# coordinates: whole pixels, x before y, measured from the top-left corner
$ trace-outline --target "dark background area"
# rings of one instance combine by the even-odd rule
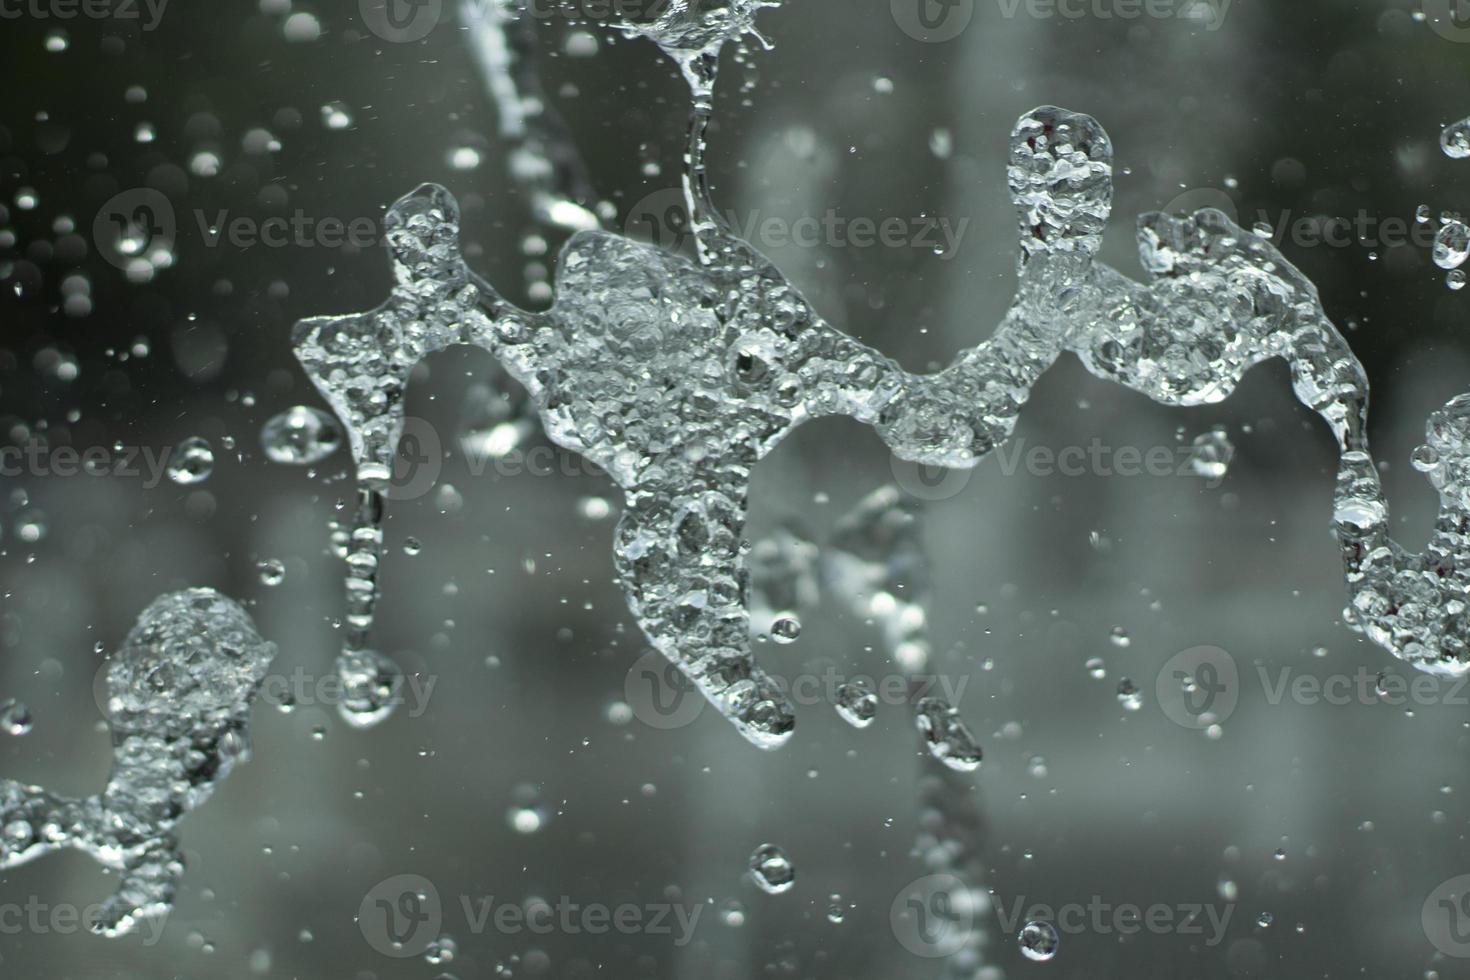
[[[906,712],[886,708],[872,729],[853,731],[824,706],[800,708],[796,738],[776,754],[754,750],[711,710],[676,732],[608,720],[643,644],[611,574],[617,488],[571,461],[552,475],[475,475],[455,456],[439,477],[456,491],[390,504],[378,642],[412,672],[438,681],[427,711],[354,732],[327,707],[255,708],[255,757],[181,826],[190,867],[160,942],[26,931],[0,937],[0,975],[50,978],[303,977],[929,978],[945,967],[905,952],[889,926],[889,903],[927,869],[915,855],[922,763]],[[294,320],[373,307],[390,288],[382,249],[208,246],[194,215],[372,218],[423,180],[442,181],[461,198],[469,261],[510,299],[533,306],[523,242],[533,218],[509,173],[493,104],[451,19],[419,43],[388,44],[365,31],[353,4],[313,6],[321,38],[288,43],[284,3],[170,4],[154,32],[116,21],[22,17],[0,22],[0,328],[0,438],[163,451],[194,435],[213,442],[216,472],[194,488],[126,476],[5,478],[0,492],[0,694],[31,706],[35,730],[0,740],[0,774],[80,797],[100,790],[111,755],[91,683],[101,658],[158,593],[205,584],[249,603],[284,672],[328,673],[343,607],[341,563],[328,552],[328,523],[353,491],[345,450],[310,471],[269,464],[257,439],[264,420],[295,403],[324,406],[290,353]],[[1413,673],[1340,623],[1345,594],[1330,525],[1334,456],[1329,434],[1291,399],[1283,365],[1263,365],[1221,406],[1171,411],[1093,379],[1067,357],[1038,386],[1016,433],[1026,446],[1178,446],[1217,424],[1228,428],[1237,456],[1219,487],[1194,478],[1011,474],[989,459],[956,495],[930,504],[923,533],[937,583],[930,613],[937,671],[969,682],[958,709],[987,752],[970,784],[986,825],[978,846],[996,903],[1214,903],[1234,909],[1224,943],[1182,935],[1065,935],[1055,960],[1031,964],[989,916],[984,977],[1470,978],[1470,962],[1436,954],[1419,921],[1424,899],[1441,881],[1469,871],[1466,703],[1422,705],[1269,703],[1258,676]],[[987,336],[1012,302],[1015,229],[1004,181],[1007,136],[1018,114],[1045,102],[1095,114],[1112,135],[1120,173],[1104,258],[1138,276],[1133,217],[1203,187],[1229,194],[1244,225],[1318,216],[1411,223],[1415,208],[1470,210],[1470,165],[1439,152],[1439,128],[1470,113],[1470,46],[1441,36],[1407,3],[1235,0],[1217,32],[1183,19],[1037,18],[982,0],[959,38],[925,45],[898,30],[886,0],[792,0],[757,20],[775,49],[724,67],[709,155],[718,200],[740,214],[967,219],[957,250],[770,247],[769,254],[833,323],[917,370]],[[1429,412],[1470,387],[1469,292],[1451,293],[1425,247],[1286,242],[1281,251],[1309,276],[1370,374],[1374,433],[1401,543],[1418,551],[1436,512],[1433,490],[1406,464]],[[556,21],[539,29],[546,85],[619,222],[647,194],[677,185],[688,103],[682,81],[654,46],[593,25],[595,55]],[[751,538],[795,517],[824,539],[842,513],[894,476],[878,438],[846,419],[802,428],[755,473]],[[457,896],[705,905],[689,946],[658,936],[472,934]],[[373,885],[404,872],[434,881],[460,952],[446,965],[382,957],[353,920]],[[134,283],[91,247],[93,216],[120,189],[162,189],[181,218],[175,265]],[[1173,654],[1200,643],[1228,649],[1249,679],[1218,739],[1172,724],[1154,702],[1154,678]],[[772,670],[885,670],[875,631],[832,601],[804,618],[799,642],[760,653]],[[65,852],[0,875],[0,903],[92,904],[114,885],[88,857]],[[436,355],[410,391],[410,410],[447,434],[465,429],[471,383],[496,371],[481,351]],[[798,868],[791,892],[764,896],[742,875],[753,848],[778,842]],[[506,813],[533,798],[545,819],[536,833],[517,832]],[[64,281],[86,277],[91,312],[63,311]],[[1114,694],[1122,676],[1144,689],[1143,710],[1126,712]],[[280,150],[247,153],[242,138],[267,128]],[[285,583],[262,585],[257,562],[284,561]],[[352,119],[345,129],[324,126],[322,107],[339,102]],[[586,497],[607,498],[612,518],[577,516]],[[190,172],[201,151],[221,161],[214,177]],[[450,153],[477,148],[479,167],[455,170]]]

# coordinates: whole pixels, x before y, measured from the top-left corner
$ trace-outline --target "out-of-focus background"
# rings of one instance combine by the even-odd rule
[[[1284,366],[1263,365],[1223,405],[1174,411],[1093,379],[1068,356],[1037,385],[1009,454],[938,486],[895,470],[875,435],[847,419],[806,425],[755,472],[750,538],[798,520],[818,543],[872,490],[906,479],[932,575],[930,671],[948,685],[986,760],[939,794],[968,815],[952,834],[970,885],[994,897],[969,915],[967,949],[946,961],[902,914],[913,883],[933,873],[931,776],[906,706],[884,703],[872,728],[849,728],[819,696],[801,698],[796,737],[777,753],[753,749],[712,709],[674,728],[630,705],[629,670],[646,650],[612,577],[616,487],[533,432],[499,465],[450,452],[428,493],[390,503],[377,642],[425,692],[372,731],[346,728],[316,681],[330,674],[345,600],[328,528],[353,493],[345,448],[311,470],[267,462],[258,429],[292,404],[324,407],[289,350],[294,320],[375,306],[391,284],[382,248],[333,247],[298,232],[282,247],[207,234],[235,219],[379,220],[388,202],[431,179],[461,198],[469,261],[512,300],[535,307],[558,239],[537,228],[452,4],[423,39],[395,44],[368,31],[358,5],[273,1],[112,6],[99,18],[58,0],[3,4],[0,123],[0,410],[5,444],[104,449],[111,472],[95,476],[32,466],[0,482],[0,695],[29,705],[33,730],[0,737],[0,775],[81,797],[101,789],[111,757],[93,678],[144,606],[163,591],[208,584],[249,604],[298,706],[256,705],[253,758],[181,825],[189,869],[163,929],[110,942],[57,924],[53,912],[100,902],[116,884],[83,854],[60,853],[0,875],[0,975],[45,978],[343,977],[890,978],[1450,978],[1470,976],[1465,921],[1431,894],[1470,868],[1470,691],[1448,681],[1395,694],[1415,674],[1341,624],[1345,591],[1329,527],[1334,456],[1329,434],[1291,399]],[[1436,514],[1433,490],[1406,464],[1430,411],[1470,387],[1470,293],[1448,290],[1413,215],[1470,209],[1470,164],[1439,152],[1440,127],[1470,114],[1470,30],[1433,2],[986,0],[793,0],[757,19],[774,49],[725,60],[709,154],[718,201],[749,226],[831,217],[817,243],[755,239],[830,321],[916,370],[942,363],[992,330],[1012,300],[1015,227],[1005,188],[1006,137],[1018,114],[1047,102],[1096,115],[1113,137],[1120,173],[1103,257],[1135,276],[1134,216],[1150,209],[1231,202],[1244,226],[1266,222],[1367,366],[1374,392],[1373,432],[1401,543],[1418,551]],[[548,15],[536,27],[544,86],[585,158],[595,190],[638,235],[679,178],[688,96],[672,65],[649,43]],[[877,630],[828,593],[791,645],[759,644],[761,662],[783,677],[895,676]],[[488,354],[451,350],[418,372],[408,402],[451,447],[486,423],[486,384],[503,384]],[[172,266],[117,268],[92,238],[99,207],[134,187],[164,193],[179,219]],[[432,882],[454,952],[386,956],[358,914],[398,874]],[[1164,709],[1171,657],[1201,644],[1222,648],[1239,671],[1235,705],[1215,730],[1175,723]],[[535,905],[639,909],[640,927],[594,933],[579,917],[535,933],[483,909]],[[216,465],[204,483],[177,485],[157,465],[190,436],[210,441]],[[765,895],[745,874],[751,851],[776,843],[797,869],[790,891]],[[1186,465],[1191,440],[1218,425],[1236,449],[1226,476],[1210,481]],[[1029,917],[1054,921],[1061,944],[1044,963],[1026,957],[1014,935]],[[854,245],[856,222],[891,219],[905,231],[888,244]],[[1070,446],[1088,453],[1080,472],[1026,462]],[[1352,226],[1330,243],[1303,230],[1329,217]],[[1161,448],[1172,464],[1140,474],[1131,454]],[[267,586],[257,565],[283,562],[284,581]],[[1140,692],[1135,711],[1117,696],[1125,678]],[[937,253],[932,227],[955,234]]]

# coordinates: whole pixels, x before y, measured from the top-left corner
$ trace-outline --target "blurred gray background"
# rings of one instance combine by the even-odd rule
[[[377,643],[435,689],[423,711],[354,732],[326,705],[255,708],[255,757],[181,826],[189,863],[177,907],[157,942],[22,928],[0,932],[0,975],[46,978],[297,977],[931,978],[948,967],[904,948],[889,913],[908,883],[930,872],[917,853],[925,763],[905,709],[885,706],[869,730],[846,727],[826,705],[803,706],[791,744],[764,754],[710,710],[674,731],[619,716],[627,673],[645,648],[611,575],[616,488],[571,461],[547,475],[477,475],[452,454],[432,494],[390,504]],[[266,462],[257,435],[264,420],[293,404],[323,405],[290,354],[294,320],[375,306],[390,287],[382,249],[206,246],[193,215],[370,217],[423,180],[445,182],[462,200],[470,262],[512,300],[535,306],[522,240],[534,228],[462,34],[449,21],[417,43],[389,44],[367,33],[353,4],[170,5],[151,32],[115,19],[7,18],[0,70],[0,244],[0,409],[9,443],[166,449],[196,434],[215,445],[215,474],[194,488],[129,476],[7,477],[0,502],[0,694],[31,706],[34,731],[0,738],[0,774],[78,796],[100,790],[111,758],[92,679],[143,607],[163,591],[206,584],[248,602],[285,675],[329,673],[342,609],[342,565],[328,551],[328,523],[353,491],[344,450],[309,473]],[[1069,931],[1051,962],[1028,962],[994,911],[979,918],[985,976],[1441,979],[1470,976],[1470,962],[1435,949],[1420,916],[1436,886],[1470,870],[1467,693],[1442,683],[1425,704],[1271,698],[1263,680],[1413,673],[1340,623],[1345,594],[1329,526],[1335,457],[1328,433],[1290,398],[1284,366],[1263,365],[1221,406],[1171,411],[1093,379],[1067,357],[1040,382],[1016,432],[1021,446],[1177,447],[1220,424],[1237,452],[1217,487],[1195,476],[1041,475],[988,460],[925,513],[935,671],[967,684],[957,706],[986,751],[982,768],[961,780],[981,816],[971,843],[996,905],[1210,905],[1231,914],[1225,936]],[[770,255],[836,325],[919,370],[987,336],[1012,301],[1015,230],[1004,182],[1007,134],[1019,113],[1045,102],[1095,114],[1113,136],[1120,173],[1104,257],[1136,276],[1133,217],[1201,187],[1227,193],[1245,225],[1324,216],[1410,224],[1415,208],[1470,209],[1470,166],[1439,153],[1439,128],[1470,113],[1470,49],[1402,3],[1235,0],[1216,29],[1195,18],[1047,17],[981,0],[956,38],[927,44],[900,30],[888,0],[792,0],[758,19],[775,49],[725,63],[709,157],[718,201],[743,216],[939,217],[966,228],[957,249],[768,246]],[[1308,244],[1286,238],[1281,249],[1311,277],[1372,377],[1375,439],[1402,544],[1418,551],[1436,512],[1433,490],[1406,464],[1430,411],[1470,386],[1466,293],[1451,293],[1421,244]],[[538,28],[546,86],[619,220],[648,194],[677,185],[687,107],[683,84],[655,48],[593,25],[594,49],[554,18]],[[821,540],[856,502],[895,476],[877,437],[846,419],[805,426],[755,473],[750,538],[797,518]],[[703,907],[688,945],[666,936],[473,931],[459,898]],[[162,188],[182,216],[176,265],[132,284],[85,243],[98,207],[121,188]],[[373,886],[399,873],[432,880],[459,951],[448,964],[383,956],[355,920]],[[1240,702],[1215,737],[1170,722],[1156,701],[1156,677],[1174,653],[1204,643],[1227,649],[1242,671]],[[805,614],[798,642],[759,651],[774,672],[889,672],[874,628],[832,600]],[[64,852],[0,875],[0,906],[93,904],[115,883],[84,855]],[[466,429],[471,386],[496,370],[481,351],[435,356],[410,390],[410,411],[450,434]],[[798,870],[793,890],[765,896],[744,875],[750,851],[768,841],[784,847]],[[63,282],[87,278],[91,312],[67,315]],[[1125,676],[1144,692],[1141,710],[1126,711],[1115,692]],[[280,150],[248,154],[241,139],[263,126]],[[262,585],[257,562],[284,561],[284,584]],[[540,829],[518,832],[509,813],[536,807]],[[586,497],[606,498],[613,514],[588,520]],[[453,150],[478,149],[479,166],[456,170]],[[321,108],[335,102],[352,122],[333,130]],[[201,151],[220,161],[212,177],[190,168]],[[318,18],[320,38],[300,37],[302,12]]]

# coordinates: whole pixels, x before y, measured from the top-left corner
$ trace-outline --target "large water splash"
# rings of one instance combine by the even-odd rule
[[[184,815],[204,802],[235,764],[249,758],[249,710],[277,648],[261,638],[244,608],[209,588],[163,595],[145,609],[108,668],[108,717],[113,743],[113,767],[103,793],[80,800],[66,799],[35,786],[0,780],[0,869],[12,867],[65,847],[79,848],[122,875],[116,893],[103,903],[90,927],[108,936],[131,932],[141,918],[168,912],[184,865],[173,830]]]
[[[534,315],[509,304],[465,265],[458,249],[459,213],[451,194],[428,184],[394,204],[386,221],[396,285],[388,301],[372,313],[304,320],[295,333],[298,358],[348,426],[361,480],[369,492],[387,480],[403,422],[403,392],[410,369],[426,355],[459,343],[488,349],[529,390],[550,439],[605,468],[628,498],[615,543],[619,578],[643,630],[753,742],[770,748],[791,734],[791,706],[755,663],[750,650],[746,558],[741,546],[751,467],[802,421],[843,414],[873,425],[899,459],[952,467],[972,467],[1008,438],[1032,385],[1065,349],[1074,350],[1090,370],[1167,404],[1190,405],[1223,400],[1250,366],[1274,356],[1289,359],[1298,398],[1325,417],[1344,449],[1365,449],[1366,384],[1361,367],[1323,312],[1314,289],[1272,246],[1211,210],[1184,219],[1155,213],[1139,221],[1140,252],[1152,281],[1141,285],[1094,261],[1111,202],[1112,144],[1092,117],[1044,106],[1022,117],[1012,135],[1008,177],[1021,235],[1017,302],[992,336],[937,375],[916,375],[828,325],[767,259],[722,227],[704,190],[696,198],[693,226],[704,262],[699,263],[601,231],[575,235],[561,256],[553,309]],[[375,590],[356,577],[353,633],[364,633]],[[375,661],[367,659],[359,678],[377,677]]]

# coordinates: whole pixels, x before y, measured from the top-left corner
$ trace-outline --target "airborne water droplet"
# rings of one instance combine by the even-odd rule
[[[942,698],[922,698],[916,705],[915,725],[924,737],[926,745],[932,756],[953,770],[967,773],[978,768],[982,760],[982,751],[960,718],[957,710]]]
[[[1440,268],[1448,270],[1455,269],[1464,264],[1470,253],[1470,228],[1460,221],[1451,220],[1440,228],[1436,235],[1433,247],[1433,260]]]
[[[1470,158],[1470,118],[1466,118],[1448,126],[1441,132],[1440,141],[1443,152],[1449,157],[1455,159],[1461,159]]]
[[[770,632],[772,639],[778,644],[788,644],[793,642],[801,635],[801,622],[794,616],[787,615],[777,618],[772,624]]]
[[[1052,959],[1057,952],[1059,945],[1059,937],[1055,928],[1048,922],[1033,920],[1024,925],[1018,936],[1018,943],[1024,956],[1030,960],[1043,962]]]
[[[14,736],[22,736],[32,731],[33,723],[31,713],[27,705],[11,698],[0,704],[0,730]]]
[[[1143,696],[1141,691],[1131,679],[1125,677],[1119,680],[1117,691],[1118,699],[1125,709],[1131,711],[1138,711],[1143,705]]]
[[[277,559],[267,559],[260,562],[258,566],[260,581],[268,587],[274,587],[280,585],[284,580],[286,572],[284,563]]]
[[[272,462],[289,465],[310,465],[327,457],[340,446],[342,437],[341,429],[334,418],[321,410],[298,404],[270,418],[261,429],[260,440],[267,457]]]
[[[751,855],[749,865],[752,878],[761,889],[769,894],[777,894],[787,891],[793,886],[795,875],[794,867],[782,849],[772,844],[766,844],[757,848]]]
[[[855,728],[864,728],[871,724],[874,719],[878,705],[878,698],[861,680],[840,685],[837,690],[835,707],[840,717]]]
[[[175,483],[181,485],[191,485],[200,483],[208,479],[212,473],[214,464],[214,454],[208,441],[199,437],[192,437],[180,443],[170,458],[167,470],[168,477]]]
[[[1217,480],[1225,476],[1235,451],[1234,447],[1224,429],[1218,427],[1198,436],[1193,440],[1189,462],[1192,471],[1197,475],[1208,479]]]

